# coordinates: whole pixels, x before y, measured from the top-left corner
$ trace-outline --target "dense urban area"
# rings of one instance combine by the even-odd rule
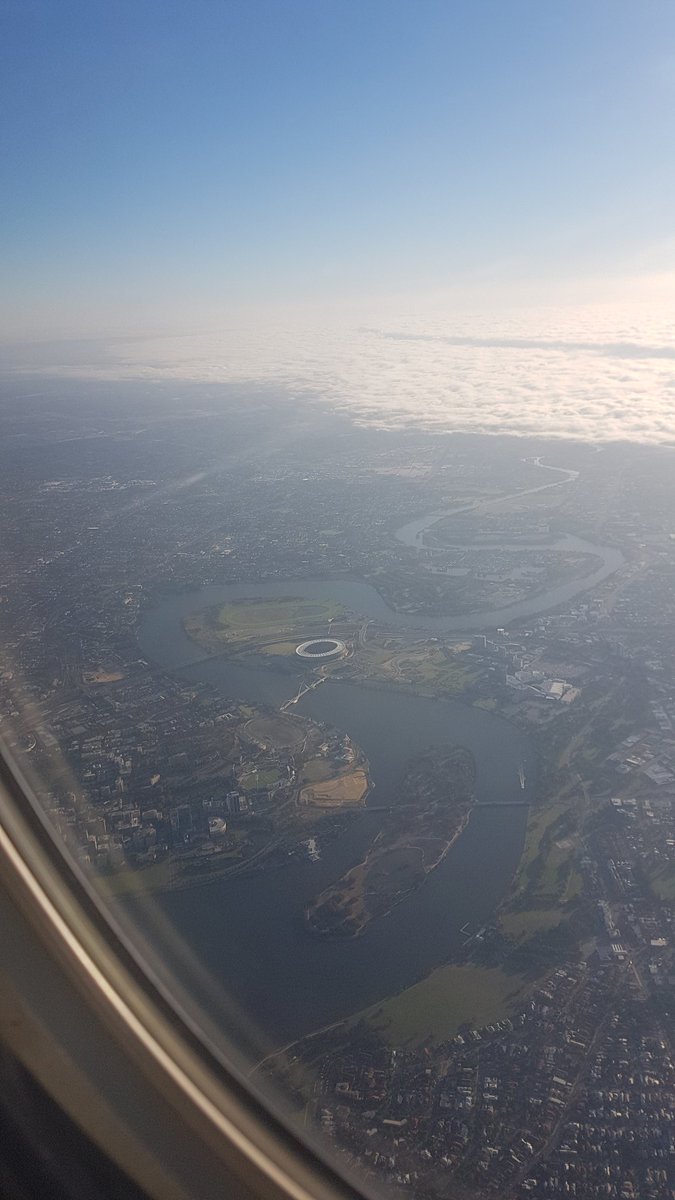
[[[356,682],[377,697],[384,690],[451,700],[499,715],[527,734],[536,756],[536,784],[529,780],[523,854],[509,889],[487,925],[468,929],[460,952],[406,989],[268,1056],[257,1077],[282,1080],[304,1122],[370,1180],[420,1196],[662,1200],[675,1194],[674,940],[675,882],[675,480],[671,450],[618,444],[600,446],[357,428],[345,417],[259,389],[241,397],[236,389],[31,379],[12,383],[3,401],[0,734],[76,858],[111,902],[128,895],[193,888],[213,879],[257,879],[316,857],[380,805],[384,827],[395,801],[379,796],[365,752],[346,732],[302,714],[302,690]],[[239,669],[274,670],[289,680],[280,702],[253,703],[154,662],[138,641],[139,628],[162,600],[220,584],[258,584],[285,582],[275,602],[245,597],[186,614],[181,632],[199,657],[225,656]],[[301,580],[357,580],[373,586],[384,604],[380,616],[303,596]],[[398,813],[395,848],[411,857],[414,837],[424,870],[374,908],[377,921],[423,882],[453,838],[425,858],[417,819],[407,844]],[[343,650],[315,664],[297,657],[298,644],[332,636]],[[458,624],[444,633],[424,622],[448,615]],[[520,607],[529,610],[495,625],[490,614]]]

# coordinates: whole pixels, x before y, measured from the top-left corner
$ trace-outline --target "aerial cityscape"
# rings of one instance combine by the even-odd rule
[[[8,0],[0,15],[3,287],[0,292],[0,911],[0,1185],[19,1167],[48,1181],[11,1196],[181,1198],[348,1195],[426,1200],[675,1200],[675,5],[659,0],[190,0]]]
[[[3,406],[2,734],[57,828],[110,905],[147,923],[158,906],[230,1000],[246,1012],[255,1077],[283,1088],[304,1120],[372,1181],[413,1188],[419,1195],[666,1196],[672,1183],[674,909],[675,905],[675,588],[674,481],[670,449],[358,429],[348,417],[259,392],[242,413],[236,399],[203,384],[172,400],[165,388],[120,383],[112,417],[100,385],[40,383],[18,381]],[[261,421],[270,433],[264,458],[245,453]]]

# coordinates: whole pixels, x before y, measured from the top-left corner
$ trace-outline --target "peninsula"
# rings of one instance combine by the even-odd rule
[[[449,748],[432,748],[414,757],[409,763],[401,781],[397,802],[387,809],[383,825],[362,861],[322,892],[306,911],[306,925],[311,932],[323,935],[359,936],[371,920],[384,915],[424,882],[428,874],[436,868],[465,827],[474,802],[475,760],[468,749],[456,746]]]

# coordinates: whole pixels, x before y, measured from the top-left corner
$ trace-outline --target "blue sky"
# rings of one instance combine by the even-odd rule
[[[587,281],[649,277],[673,270],[675,193],[675,5],[667,0],[248,0],[183,3],[3,0],[0,31],[0,102],[2,114],[1,252],[5,268],[4,330],[36,337],[122,328],[127,316],[154,329],[234,309],[429,292],[468,287],[490,293],[534,282],[554,295],[561,284],[589,299]]]

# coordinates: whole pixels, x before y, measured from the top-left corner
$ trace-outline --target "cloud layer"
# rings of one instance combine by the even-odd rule
[[[573,438],[600,442],[615,439],[675,445],[675,323],[666,312],[637,305],[634,309],[605,307],[523,311],[506,315],[416,316],[356,325],[313,317],[291,323],[267,320],[263,325],[230,326],[217,333],[108,343],[103,359],[59,368],[62,373],[120,379],[128,378],[277,383],[297,395],[312,395],[351,412],[358,422],[385,428],[415,428]]]

